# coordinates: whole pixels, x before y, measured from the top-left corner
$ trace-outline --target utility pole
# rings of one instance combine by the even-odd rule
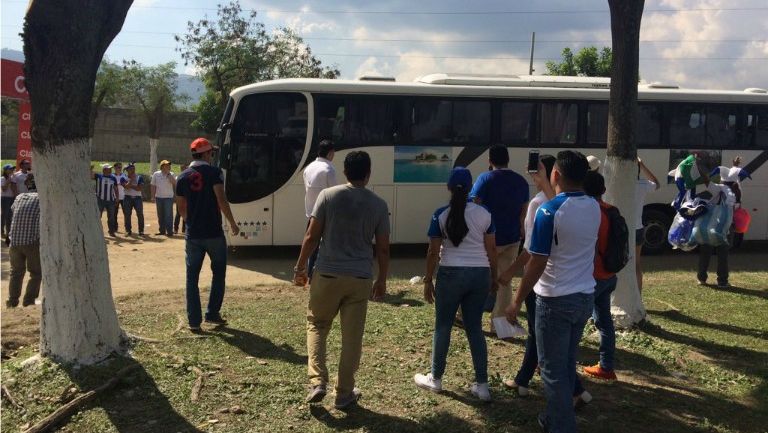
[[[534,57],[535,37],[535,32],[532,32],[531,43],[530,54],[529,75],[533,75],[534,70],[533,65]]]

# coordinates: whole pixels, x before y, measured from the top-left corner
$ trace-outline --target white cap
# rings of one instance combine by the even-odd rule
[[[111,169],[112,167],[113,166],[107,163],[101,165],[102,169]]]
[[[596,157],[592,155],[587,156],[587,158],[590,169],[590,171],[597,171],[600,169],[601,165],[601,160]]]

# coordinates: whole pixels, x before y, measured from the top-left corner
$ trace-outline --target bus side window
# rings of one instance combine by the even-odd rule
[[[455,146],[490,146],[491,124],[491,103],[488,101],[453,101],[453,142]]]
[[[713,148],[735,148],[737,144],[737,117],[738,107],[723,105],[709,105],[707,108],[706,125],[707,146]]]
[[[541,103],[540,128],[541,143],[550,145],[567,144],[575,144],[577,139],[578,119],[578,104],[570,102],[562,102],[560,103]]]
[[[742,144],[749,147],[768,148],[768,107],[759,107],[749,108],[746,118],[746,132],[744,136],[744,140]]]
[[[452,142],[451,135],[451,131],[452,105],[451,101],[436,99],[438,98],[419,98],[414,101],[412,108],[411,125],[411,138],[412,144],[429,145],[448,145]]]
[[[602,103],[591,103],[587,105],[587,145],[590,147],[595,147],[592,145],[597,145],[597,147],[604,147],[607,142],[608,110],[608,104]]]
[[[501,122],[500,126],[501,134],[501,142],[507,144],[528,144],[532,133],[536,114],[536,104],[531,102],[506,101],[501,104]]]
[[[661,146],[661,112],[660,107],[656,104],[640,104],[638,108],[638,114],[636,134],[637,144],[638,148],[652,148]]]
[[[684,104],[670,105],[670,146],[674,148],[691,149],[703,148],[706,144],[706,133],[705,124],[706,118],[704,108],[698,105]]]

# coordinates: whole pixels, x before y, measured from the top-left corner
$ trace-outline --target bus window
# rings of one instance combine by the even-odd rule
[[[706,145],[705,136],[706,115],[703,107],[699,105],[681,104],[670,106],[670,146],[674,148],[693,149],[704,147]]]
[[[536,104],[529,102],[505,102],[501,104],[501,134],[500,138],[502,143],[509,144],[528,144],[533,123],[535,119]]]
[[[233,203],[241,203],[255,200],[268,196],[289,180],[298,168],[302,158],[306,142],[307,130],[307,103],[304,95],[292,93],[249,94],[240,101],[232,127],[230,145],[231,161],[226,180],[227,199]]]
[[[411,144],[426,145],[450,145],[452,141],[451,136],[452,105],[451,101],[429,98],[419,98],[414,101],[411,114],[411,126],[410,130]]]
[[[640,104],[637,111],[636,140],[638,148],[651,148],[658,147],[661,145],[660,130],[660,111],[659,106],[651,104]]]
[[[706,126],[706,132],[707,146],[714,148],[735,148],[737,144],[737,117],[738,107],[723,105],[711,105],[707,107]]]
[[[561,102],[563,103],[542,103],[540,110],[540,128],[541,144],[546,145],[575,144],[577,138],[578,118],[577,103]]]
[[[380,97],[353,97],[348,99],[347,110],[347,127],[348,141],[356,147],[377,146],[385,146],[397,143],[398,133],[395,121],[400,110],[398,100],[394,98]]]
[[[346,99],[339,96],[322,96],[318,95],[317,98],[315,118],[317,135],[317,139],[332,139],[337,145],[341,146],[345,138],[344,134],[346,107]]]
[[[453,101],[453,144],[456,146],[488,146],[490,141],[491,129],[491,105],[489,101]]]
[[[765,106],[749,107],[746,122],[747,129],[744,138],[744,145],[751,147],[768,148],[768,107]]]
[[[608,108],[608,104],[602,103],[597,104],[587,104],[587,143],[589,147],[594,147],[591,145],[598,145],[598,147],[603,147],[607,142]]]

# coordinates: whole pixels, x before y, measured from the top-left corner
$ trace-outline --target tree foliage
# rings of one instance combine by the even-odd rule
[[[340,73],[338,69],[325,66],[316,58],[300,36],[290,29],[282,28],[268,34],[263,23],[257,21],[255,11],[245,12],[238,0],[234,0],[227,4],[218,6],[217,16],[214,20],[206,17],[196,22],[188,22],[187,34],[174,36],[185,65],[194,66],[206,87],[206,93],[195,107],[198,114],[196,125],[210,132],[216,129],[230,92],[233,88],[261,81],[282,78],[337,78]]]
[[[562,60],[559,62],[550,61],[546,62],[547,75],[568,76],[609,77],[611,74],[612,52],[610,47],[603,47],[599,53],[596,47],[592,46],[583,48],[574,55],[570,48],[564,48],[561,56]]]
[[[176,109],[179,103],[183,102],[186,97],[177,95],[177,74],[175,70],[175,61],[155,66],[144,66],[132,60],[123,62],[119,79],[121,87],[116,100],[117,105],[127,108],[138,109],[144,116],[147,123],[147,133],[150,138],[159,138],[166,112]]]
[[[95,129],[95,123],[101,107],[115,105],[123,92],[122,70],[119,65],[111,62],[107,59],[103,59],[97,72],[93,97],[89,121],[89,137],[93,137]]]

